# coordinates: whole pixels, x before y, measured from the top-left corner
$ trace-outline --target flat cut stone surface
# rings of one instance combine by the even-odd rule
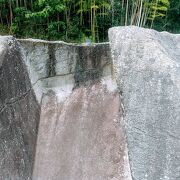
[[[132,176],[134,180],[180,180],[180,35],[175,35],[165,32],[160,33],[155,31],[136,27],[116,27],[109,30],[109,36],[113,60],[113,69],[115,73],[118,85],[122,93],[125,115],[125,120],[127,139]]]
[[[83,85],[75,89],[69,97],[63,102],[57,102],[58,97],[52,91],[43,98],[41,112],[41,117],[38,137],[34,170],[33,180],[112,180],[131,180],[126,143],[123,128],[122,113],[118,91],[109,92],[105,85],[100,83],[96,83],[88,86]]]

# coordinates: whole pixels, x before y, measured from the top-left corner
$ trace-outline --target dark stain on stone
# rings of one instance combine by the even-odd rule
[[[50,77],[56,76],[56,68],[55,70],[56,64],[55,49],[55,44],[48,44],[48,50],[49,58],[47,64],[47,76]]]
[[[100,77],[102,77],[103,67],[101,66],[101,62],[102,60],[100,54],[101,54],[103,50],[102,45],[101,47],[87,46],[79,46],[78,49],[78,56],[79,56],[76,63],[75,74],[75,81],[76,85],[85,84],[93,82],[97,80],[99,80]]]

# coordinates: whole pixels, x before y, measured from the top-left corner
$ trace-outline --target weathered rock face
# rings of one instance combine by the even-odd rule
[[[89,46],[85,45],[80,45],[70,44],[62,42],[53,42],[34,40],[29,39],[27,40],[19,40],[22,46],[22,50],[24,55],[24,59],[26,63],[31,81],[32,84],[35,84],[34,89],[38,100],[41,102],[41,98],[43,93],[47,93],[50,89],[56,92],[56,94],[61,94],[61,101],[63,95],[65,99],[72,91],[75,86],[83,84],[88,84],[102,78],[107,78],[111,79],[111,56],[109,47],[109,43],[95,44]]]
[[[23,62],[19,46],[17,42],[14,38],[10,37],[0,37],[0,179],[5,180],[24,180],[31,179],[34,159],[38,125],[40,112],[40,108],[37,102],[31,86],[31,85],[25,65]]]
[[[122,92],[123,101],[125,112],[125,119],[127,139],[132,174],[133,180],[178,180],[180,177],[180,99],[180,35],[175,35],[163,32],[161,33],[151,30],[134,27],[118,27],[110,29],[109,36],[112,50],[114,70],[119,87]]]

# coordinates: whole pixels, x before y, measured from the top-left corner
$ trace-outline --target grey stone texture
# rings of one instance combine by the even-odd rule
[[[160,33],[153,30],[135,27],[117,27],[109,29],[109,36],[111,49],[113,60],[113,68],[119,88],[122,94],[122,99],[124,107],[124,117],[127,139],[132,178],[135,180],[180,180],[180,35],[171,34],[166,32],[162,32]]]
[[[18,43],[14,38],[10,37],[0,37],[0,180],[28,180],[32,178],[33,164],[34,163],[35,149],[39,119],[40,115],[40,107],[37,102],[33,91],[25,65],[23,61]]]

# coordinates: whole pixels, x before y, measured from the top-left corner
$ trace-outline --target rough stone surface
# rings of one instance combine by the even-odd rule
[[[118,27],[110,29],[109,34],[110,41],[113,58],[113,67],[116,77],[118,85],[122,93],[125,115],[125,119],[126,129],[132,176],[134,180],[180,180],[180,35],[175,35],[164,32],[160,33],[155,31],[136,27]]]
[[[35,152],[35,148],[37,135],[38,121],[39,123],[40,108],[36,100],[35,95],[32,89],[31,85],[25,65],[23,62],[19,46],[17,42],[14,38],[10,37],[0,37],[0,180],[26,180],[31,179],[33,167]]]

